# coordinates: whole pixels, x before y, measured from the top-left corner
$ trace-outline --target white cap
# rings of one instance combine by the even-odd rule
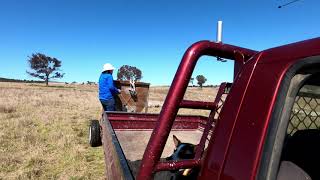
[[[109,70],[114,70],[115,68],[112,64],[108,63],[104,64],[102,72]]]

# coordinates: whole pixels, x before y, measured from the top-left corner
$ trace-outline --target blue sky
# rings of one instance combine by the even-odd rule
[[[215,40],[217,20],[223,20],[223,42],[256,50],[260,50],[320,36],[319,10],[320,0],[302,0],[280,9],[277,7],[292,0],[246,0],[242,1],[228,0],[157,0],[55,0],[0,0],[0,77],[23,79],[32,79],[26,72],[29,68],[26,58],[33,53],[39,52],[58,59],[62,61],[62,69],[66,76],[58,81],[73,82],[97,81],[104,63],[111,63],[118,68],[124,65],[135,66],[141,70],[143,76],[142,81],[151,83],[151,85],[169,85],[172,80],[184,52],[191,44],[200,40]],[[232,81],[233,63],[229,61],[225,63],[217,62],[215,58],[203,57],[196,66],[193,76],[203,74],[208,80],[205,84],[218,84],[222,81]]]

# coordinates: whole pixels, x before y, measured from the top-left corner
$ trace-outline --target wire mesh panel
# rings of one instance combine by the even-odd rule
[[[319,129],[320,127],[320,95],[319,88],[316,86],[305,85],[300,91],[296,97],[292,110],[290,117],[289,126],[288,124],[287,134],[293,135],[297,130],[312,129]]]

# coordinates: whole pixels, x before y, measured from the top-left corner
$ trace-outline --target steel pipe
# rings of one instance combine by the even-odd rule
[[[185,169],[199,166],[200,164],[200,160],[183,160],[179,161],[174,161],[162,162],[158,163],[155,169],[155,172],[162,171],[170,170]]]
[[[211,102],[195,101],[188,100],[184,100],[180,103],[179,107],[182,108],[199,109],[209,110],[213,110],[217,108],[217,104],[213,103],[215,102]]]

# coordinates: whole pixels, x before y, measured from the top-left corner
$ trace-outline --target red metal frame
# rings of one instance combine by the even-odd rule
[[[159,116],[159,114],[136,113],[131,113],[111,112],[106,112],[109,120],[114,130],[120,130],[152,130],[155,126],[156,123]],[[204,128],[207,118],[207,117],[202,116],[180,115],[178,116],[177,116],[172,128],[173,129],[177,130],[181,129],[186,130],[193,130],[201,128]]]
[[[213,108],[210,114],[206,125],[202,136],[196,150],[195,159],[200,159],[203,153],[205,145],[208,135],[210,132],[210,130],[213,131],[212,126],[213,123],[215,119],[214,118],[217,112],[216,113],[217,108]],[[223,94],[225,94],[225,89],[231,84],[226,83],[222,83],[219,88],[219,90],[217,94],[215,99],[214,104],[216,104],[216,107],[218,107],[218,103],[219,103]]]
[[[125,128],[138,128],[134,125],[129,124],[135,121],[139,121],[141,125],[150,120],[152,123],[143,128],[148,128],[155,127],[145,151],[139,172],[137,178],[142,180],[151,179],[154,172],[165,170],[172,170],[178,168],[188,168],[197,166],[201,166],[198,179],[255,179],[258,171],[260,170],[259,164],[268,129],[269,122],[272,115],[275,102],[279,93],[281,84],[288,70],[291,66],[299,61],[303,61],[307,57],[320,55],[320,38],[300,42],[274,48],[259,52],[230,45],[206,41],[202,41],[194,44],[188,49],[183,58],[173,81],[162,109],[160,115],[123,115],[122,117],[115,115],[108,115],[115,128],[118,122],[123,125],[128,124]],[[200,160],[203,150],[205,139],[201,139],[197,149],[195,159],[181,161],[159,162],[159,160],[171,129],[175,127],[175,123],[185,123],[189,121],[200,124],[204,127],[204,131],[203,138],[210,132],[211,124],[214,119],[214,110],[218,108],[217,103],[197,102],[186,101],[182,100],[197,60],[203,55],[217,56],[224,58],[235,60],[234,83],[221,112],[219,118],[222,119],[215,124],[215,130],[210,140],[205,158]],[[188,108],[211,109],[211,114],[207,122],[203,123],[203,119],[195,116],[179,119],[176,114],[181,107]],[[130,122],[129,122],[130,117],[136,120]],[[220,95],[222,91],[218,91]]]
[[[215,56],[223,58],[230,59],[238,61],[242,63],[250,58],[258,52],[252,50],[230,45],[220,43],[216,43],[208,41],[201,41],[192,45],[186,52],[183,57],[175,76],[159,116],[157,122],[145,151],[140,169],[138,174],[137,179],[141,180],[150,179],[152,178],[153,174],[156,170],[165,169],[167,168],[159,168],[158,162],[162,153],[164,147],[176,116],[182,102],[183,106],[183,97],[187,88],[190,79],[195,66],[199,58],[204,55]],[[159,167],[170,167],[170,162],[168,164],[164,163]],[[187,167],[187,163],[181,162],[181,167]],[[243,58],[238,58],[241,54]]]
[[[270,49],[260,52],[241,69],[241,76],[237,76],[220,115],[221,120],[216,125],[215,131],[213,136],[209,143],[206,156],[201,163],[201,171],[198,179],[256,179],[257,173],[264,170],[260,169],[260,165],[266,162],[261,162],[261,155],[264,154],[263,148],[266,144],[265,138],[267,137],[268,127],[270,124],[270,117],[273,115],[274,105],[280,92],[281,83],[284,78],[288,78],[286,74],[288,70],[294,64],[304,60],[305,57],[315,56],[320,54],[320,38],[317,38]]]
[[[214,109],[216,108],[216,104],[212,102],[195,101],[186,100],[182,100],[182,101],[179,106],[181,108],[199,109],[209,110]]]
[[[164,162],[159,162],[155,168],[156,173],[158,171],[170,170],[174,170],[184,168],[191,168],[196,167],[200,165],[200,159],[193,159],[191,160],[172,161]]]

